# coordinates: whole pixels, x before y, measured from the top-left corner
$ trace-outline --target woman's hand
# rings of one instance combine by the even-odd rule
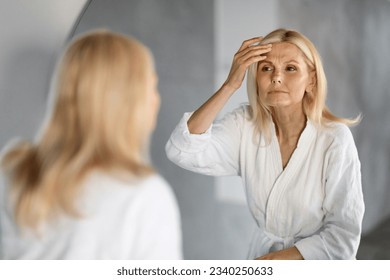
[[[256,258],[256,260],[302,260],[304,259],[302,255],[300,253],[298,249],[295,246],[288,249],[272,252],[268,254],[261,257]]]
[[[224,84],[230,87],[234,90],[237,90],[241,85],[245,76],[245,73],[248,67],[252,64],[265,59],[267,57],[263,55],[271,50],[272,46],[271,44],[265,45],[253,45],[262,41],[263,37],[257,37],[244,41],[243,43],[235,55],[232,64],[227,80]]]
[[[202,134],[208,129],[228,100],[241,85],[244,78],[246,69],[253,63],[257,62],[266,58],[263,54],[270,51],[272,45],[258,46],[260,45],[252,45],[258,43],[262,40],[262,37],[258,37],[244,41],[242,45],[234,57],[230,72],[226,81],[219,90],[200,107],[195,111],[187,122],[189,130],[191,134]]]

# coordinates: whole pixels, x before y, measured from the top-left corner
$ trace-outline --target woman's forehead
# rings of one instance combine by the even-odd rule
[[[274,43],[272,44],[272,48],[270,52],[266,54],[267,58],[266,60],[273,61],[273,60],[278,61],[295,61],[299,63],[306,63],[304,57],[305,57],[302,51],[295,45],[291,43],[285,42],[282,42],[278,43]]]

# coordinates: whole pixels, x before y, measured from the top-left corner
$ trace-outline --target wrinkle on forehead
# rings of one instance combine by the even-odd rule
[[[291,43],[285,42],[279,42],[281,43],[276,43],[272,44],[272,49],[270,52],[266,54],[267,58],[263,61],[268,61],[272,63],[278,62],[287,63],[294,61],[299,64],[303,63],[307,65],[308,66],[306,59],[307,59],[301,50],[295,45]]]
[[[273,46],[270,52],[266,53],[266,59],[259,62],[255,66],[258,71],[260,65],[264,65],[266,63],[276,66],[277,65],[286,65],[295,61],[297,65],[303,67],[310,71],[316,70],[314,66],[300,48],[294,44],[289,42],[278,42],[272,44]]]

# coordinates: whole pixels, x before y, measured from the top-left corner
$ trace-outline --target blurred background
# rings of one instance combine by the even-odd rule
[[[362,178],[366,209],[363,225],[363,236],[358,255],[358,259],[390,259],[390,109],[390,91],[388,84],[390,69],[390,2],[386,0],[239,0],[68,0],[64,1],[40,0],[0,0],[0,145],[4,146],[10,139],[16,137],[33,139],[43,120],[51,78],[57,59],[66,43],[74,36],[92,29],[104,28],[134,36],[150,47],[155,57],[162,103],[158,124],[152,143],[152,159],[157,169],[171,185],[177,197],[181,211],[184,243],[184,258],[189,259],[245,259],[255,226],[246,204],[243,187],[238,177],[213,178],[192,173],[175,166],[166,158],[164,147],[172,131],[184,112],[193,111],[205,101],[225,80],[234,54],[245,39],[265,34],[279,27],[296,29],[311,39],[317,47],[322,56],[329,84],[328,105],[335,114],[346,117],[354,117],[362,112],[363,120],[359,126],[352,128],[362,165]],[[247,101],[245,86],[230,101],[223,113],[230,110]]]

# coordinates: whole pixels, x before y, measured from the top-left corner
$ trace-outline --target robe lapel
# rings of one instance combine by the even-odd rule
[[[303,163],[306,159],[309,152],[310,143],[314,141],[316,130],[311,121],[307,121],[306,126],[299,139],[297,147],[294,151],[287,165],[283,171],[283,168],[279,144],[277,139],[274,125],[272,123],[272,141],[270,145],[270,152],[271,152],[274,164],[275,179],[268,197],[266,211],[266,229],[277,234],[283,224],[284,217],[278,216],[278,208],[284,205],[280,205],[280,201],[283,196],[284,191],[293,180],[294,176],[298,176],[298,172]]]

